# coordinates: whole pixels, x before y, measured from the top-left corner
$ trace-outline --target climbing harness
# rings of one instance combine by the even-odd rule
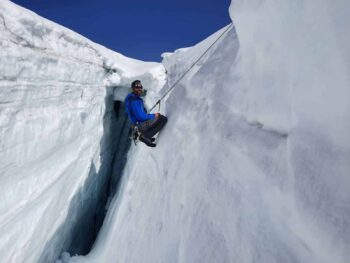
[[[149,111],[150,113],[158,104],[159,106],[159,111],[160,109],[160,103],[171,90],[175,88],[175,87],[184,77],[206,54],[219,40],[233,25],[232,21],[231,23],[224,31],[204,52],[183,74],[178,80],[174,83],[152,107]]]

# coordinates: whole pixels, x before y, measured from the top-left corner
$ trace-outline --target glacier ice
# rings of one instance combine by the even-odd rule
[[[91,252],[85,256],[62,254],[61,262],[80,263],[115,262],[270,262],[348,262],[350,255],[350,140],[348,133],[350,126],[350,60],[347,10],[350,6],[346,0],[279,1],[267,0],[234,0],[228,9],[235,27],[206,55],[167,97],[160,110],[170,118],[167,127],[160,133],[158,147],[150,149],[141,144],[130,148],[119,190],[110,202],[106,218]],[[108,145],[114,140],[111,132],[113,104],[104,102],[122,99],[131,80],[138,77],[150,89],[146,101],[150,106],[163,94],[218,36],[225,27],[197,45],[163,54],[162,65],[133,60],[108,50],[72,32],[22,9],[5,0],[0,3],[1,86],[0,101],[1,153],[0,250],[1,258],[9,262],[35,262],[43,254],[52,260],[72,242],[72,220],[67,220],[67,214],[72,206],[76,219],[84,213],[84,205],[97,205],[96,189],[100,189],[105,172],[103,166],[111,163]],[[165,87],[164,67],[168,73]]]
[[[77,253],[82,253],[95,234],[93,226],[96,222],[96,213],[104,213],[104,207],[100,205],[108,189],[108,177],[117,144],[113,107],[114,90],[130,85],[130,80],[134,78],[146,78],[152,86],[162,85],[165,70],[157,63],[148,63],[128,58],[104,48],[73,32],[43,18],[8,1],[2,0],[0,7],[0,158],[0,262],[53,262],[62,252],[70,248]]]
[[[159,144],[154,151],[141,146],[130,150],[120,191],[113,201],[99,236],[91,252],[85,257],[72,257],[71,263],[118,262],[335,262],[349,262],[350,214],[350,143],[348,133],[350,123],[349,98],[349,39],[346,29],[349,19],[345,11],[350,9],[347,1],[252,1],[238,0],[231,3],[230,14],[235,26],[226,36],[184,79],[168,97],[164,104],[169,120],[167,127],[160,135]],[[220,33],[220,30],[196,46],[163,54],[163,64],[167,70],[168,86],[175,82],[190,65]]]

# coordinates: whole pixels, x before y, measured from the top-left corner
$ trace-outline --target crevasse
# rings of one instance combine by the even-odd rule
[[[280,1],[238,0],[232,1],[229,11],[235,27],[195,67],[171,93],[163,104],[169,119],[167,126],[161,133],[157,147],[151,150],[144,147],[131,148],[124,172],[120,194],[114,198],[94,247],[88,255],[65,258],[69,263],[122,262],[303,262],[348,262],[350,227],[350,143],[349,136],[350,114],[349,89],[350,59],[348,30],[349,18],[346,11],[350,9],[349,1]],[[168,85],[174,83],[213,41],[220,30],[207,39],[192,47],[165,54],[162,62],[168,72]]]
[[[142,144],[130,147],[119,190],[108,203],[108,213],[92,250],[85,256],[62,254],[63,263],[92,262],[209,262],[347,262],[349,258],[350,187],[349,94],[350,55],[349,50],[347,1],[276,1],[232,1],[229,11],[235,27],[193,69],[163,102],[162,110],[170,120],[160,135],[157,147],[151,150]],[[132,60],[112,52],[4,0],[0,5],[1,20],[1,65],[1,151],[0,254],[8,262],[35,262],[46,259],[55,259],[72,244],[78,248],[83,244],[82,239],[73,241],[72,227],[83,211],[91,211],[99,198],[97,194],[112,159],[112,135],[113,100],[119,98],[134,78],[141,78],[145,86],[152,87],[146,102],[152,105],[165,83],[164,67],[167,72],[167,89],[213,41],[221,30],[194,46],[163,55],[163,65]]]
[[[121,119],[117,119],[114,107],[115,91],[129,86],[132,78],[144,78],[145,82],[156,88],[163,85],[164,69],[157,63],[148,63],[127,58],[117,53],[108,50],[71,31],[45,19],[8,1],[1,1],[0,6],[0,88],[0,262],[54,262],[64,250],[80,254],[87,253],[93,241],[106,209],[105,205],[111,180],[110,176],[113,168],[113,162],[118,164],[123,144],[120,140],[118,132]]]

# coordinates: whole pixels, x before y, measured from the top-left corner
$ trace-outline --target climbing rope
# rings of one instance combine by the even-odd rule
[[[186,71],[183,74],[165,93],[164,94],[155,104],[149,111],[150,113],[159,103],[159,110],[160,108],[160,103],[164,98],[171,90],[175,88],[175,87],[185,76],[206,54],[219,40],[233,25],[233,23],[231,23],[224,31],[204,52]]]

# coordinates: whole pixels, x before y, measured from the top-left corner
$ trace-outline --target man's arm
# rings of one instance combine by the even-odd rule
[[[133,110],[133,114],[134,114],[138,121],[144,121],[153,119],[157,116],[154,114],[148,114],[146,113],[142,104],[142,101],[138,100],[136,100],[131,102],[131,106]]]

